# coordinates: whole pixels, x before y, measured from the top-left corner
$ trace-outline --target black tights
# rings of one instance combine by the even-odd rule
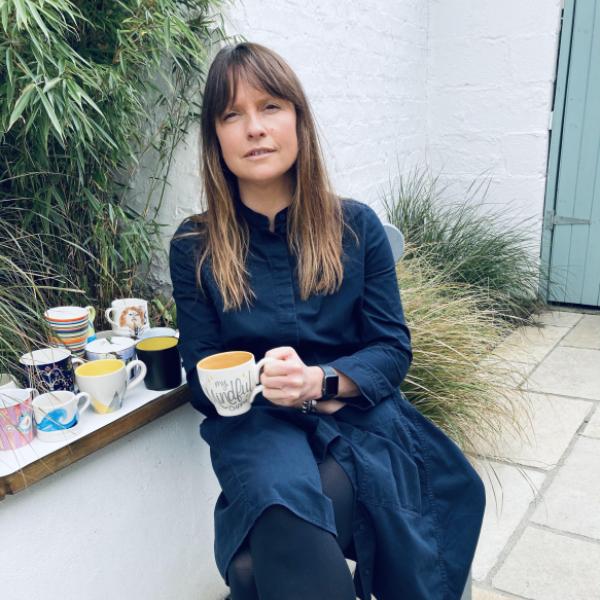
[[[318,465],[324,493],[332,500],[338,537],[300,518],[281,505],[273,505],[266,509],[257,520],[241,548],[232,560],[228,570],[228,577],[231,590],[231,600],[332,600],[355,600],[356,596],[352,578],[343,553],[350,545],[352,538],[352,524],[355,498],[352,484],[343,470],[329,454],[324,461]]]

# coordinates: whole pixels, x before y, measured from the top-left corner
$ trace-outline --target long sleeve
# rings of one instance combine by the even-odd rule
[[[354,381],[362,395],[352,398],[344,398],[340,400],[359,408],[368,409],[394,392],[403,380],[407,373],[412,360],[410,333],[405,321],[391,248],[382,224],[376,214],[369,206],[365,208],[364,231],[364,293],[360,316],[360,341],[365,347],[350,355],[341,357],[328,363],[334,368]]]
[[[170,246],[169,259],[170,271],[177,312],[177,324],[180,334],[179,347],[192,396],[191,404],[206,416],[217,415],[216,410],[200,386],[196,369],[197,362],[204,357],[222,351],[219,319],[215,307],[210,298],[196,287],[195,270],[197,237],[172,239]],[[185,225],[179,228],[178,232],[189,230]]]

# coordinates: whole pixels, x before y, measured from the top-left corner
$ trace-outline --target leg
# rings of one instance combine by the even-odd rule
[[[252,565],[252,557],[250,553],[247,540],[232,560],[228,569],[228,578],[231,592],[230,597],[231,600],[259,600],[254,579],[254,575]]]
[[[350,481],[343,470],[329,454],[319,468],[323,491],[333,502],[337,532],[337,543],[329,533],[300,519],[281,506],[269,507],[257,522],[258,534],[254,536],[256,525],[249,537],[254,539],[257,560],[262,562],[257,567],[261,598],[275,598],[279,600],[306,599],[355,599],[355,592],[351,577],[341,551],[350,544],[352,537],[352,523],[354,507],[354,492]],[[247,541],[231,562],[228,572],[232,600],[259,600],[254,578],[253,557]],[[281,542],[282,548],[276,548],[276,541]],[[281,531],[285,532],[284,536],[279,535]]]
[[[266,509],[250,532],[250,546],[256,583],[260,600],[355,600],[355,591],[351,575],[341,550],[334,536],[330,533],[298,517],[283,506],[275,505]]]

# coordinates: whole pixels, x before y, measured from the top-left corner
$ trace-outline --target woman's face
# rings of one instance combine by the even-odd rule
[[[267,92],[254,88],[241,79],[238,84],[236,98],[216,120],[216,131],[224,161],[233,174],[237,176],[240,185],[247,183],[265,183],[274,182],[285,176],[296,160],[298,151],[295,107],[291,102],[270,96]],[[265,148],[270,151],[257,156],[247,156],[255,148]]]

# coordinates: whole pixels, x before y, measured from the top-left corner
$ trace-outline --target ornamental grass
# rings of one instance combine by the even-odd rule
[[[449,275],[430,264],[428,256],[413,245],[407,245],[407,255],[412,256],[411,260],[401,260],[396,267],[407,323],[411,331],[414,357],[410,370],[401,387],[408,400],[423,414],[435,423],[468,454],[477,454],[482,446],[487,449],[486,455],[498,455],[501,436],[510,430],[518,437],[522,437],[521,416],[529,413],[525,395],[510,386],[512,369],[501,362],[490,359],[490,353],[503,339],[511,328],[510,324],[499,318],[497,312],[490,308],[481,309],[486,300],[483,292],[475,286],[452,281]]]

